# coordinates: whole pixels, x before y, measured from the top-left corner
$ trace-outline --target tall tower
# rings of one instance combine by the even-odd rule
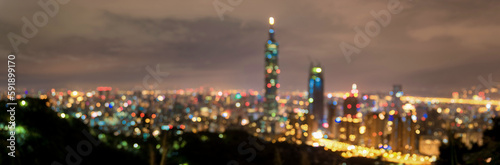
[[[274,35],[275,35],[274,24],[274,18],[270,16],[269,21],[270,26],[269,31],[269,38],[265,45],[266,50],[265,51],[265,96],[264,107],[265,113],[275,118],[278,106],[276,98],[277,96],[277,91],[280,86],[278,79],[278,75],[280,71],[278,64],[278,49],[279,45],[276,41]]]
[[[320,65],[321,64],[315,65],[314,66],[311,62],[309,73],[308,84],[308,91],[309,113],[311,113],[315,118],[320,126],[324,123],[326,123],[326,119],[324,113],[324,82],[322,69]]]

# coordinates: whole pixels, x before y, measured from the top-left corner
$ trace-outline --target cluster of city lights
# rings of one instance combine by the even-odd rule
[[[320,138],[315,138],[314,141],[313,146],[317,147],[322,146],[325,150],[338,151],[342,151],[341,156],[346,158],[355,157],[361,157],[372,158],[383,157],[383,160],[386,161],[398,163],[413,164],[431,164],[436,161],[437,157],[432,155],[432,157],[414,154],[406,154],[399,152],[394,152],[390,150],[379,149],[371,147],[371,148],[361,146],[353,145],[346,143],[328,139]],[[321,137],[320,135],[316,135],[316,137]]]

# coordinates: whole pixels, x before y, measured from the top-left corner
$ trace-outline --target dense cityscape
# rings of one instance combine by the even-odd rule
[[[35,100],[41,100],[49,110],[55,112],[58,118],[69,121],[77,120],[93,130],[90,131],[99,141],[116,149],[133,153],[148,148],[142,154],[148,155],[146,159],[150,164],[163,164],[175,158],[178,150],[186,145],[183,140],[165,142],[171,135],[174,139],[185,134],[199,134],[202,142],[210,138],[202,133],[216,134],[219,139],[227,138],[227,132],[233,130],[243,131],[267,144],[287,144],[317,148],[341,155],[333,162],[310,163],[313,164],[352,164],[353,158],[367,158],[377,164],[454,164],[463,157],[457,153],[458,149],[453,146],[459,143],[470,149],[491,146],[497,150],[488,154],[482,153],[467,157],[467,163],[499,163],[497,143],[487,143],[492,139],[485,139],[484,132],[493,129],[499,123],[493,119],[500,116],[500,100],[495,100],[498,92],[498,85],[482,90],[464,90],[451,93],[449,98],[413,96],[404,94],[405,84],[387,84],[387,91],[379,93],[365,92],[362,87],[355,84],[343,87],[334,92],[325,91],[325,87],[329,84],[325,79],[325,70],[319,62],[309,61],[308,75],[297,75],[299,81],[306,81],[308,85],[294,91],[280,91],[279,38],[274,35],[280,30],[274,28],[275,18],[269,17],[268,39],[265,43],[263,77],[265,86],[260,89],[220,89],[205,87],[169,90],[149,89],[135,90],[119,89],[112,86],[102,86],[89,90],[81,90],[58,88],[19,91],[14,95],[3,94],[1,100],[10,100],[14,96],[20,107],[30,108]],[[22,139],[33,135],[19,123],[16,128],[18,143],[22,144]],[[1,119],[0,130],[9,130],[7,120]],[[227,164],[244,164],[240,162],[227,162]],[[179,163],[189,164],[190,159]],[[439,163],[440,159],[445,159],[446,163]],[[244,155],[252,152],[238,152]],[[246,161],[252,164],[253,158]]]

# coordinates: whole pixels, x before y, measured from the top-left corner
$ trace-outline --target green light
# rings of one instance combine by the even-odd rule
[[[208,140],[209,139],[206,135],[202,135],[201,138],[202,141],[204,142]]]
[[[241,99],[241,97],[242,97],[240,93],[237,93],[235,96],[236,99]]]
[[[134,143],[133,146],[134,148],[139,149],[140,149],[140,146],[136,143]]]
[[[27,104],[25,100],[22,100],[21,102],[21,106],[26,106]]]
[[[313,70],[313,72],[317,73],[321,73],[322,71],[323,70],[319,67],[314,67]]]

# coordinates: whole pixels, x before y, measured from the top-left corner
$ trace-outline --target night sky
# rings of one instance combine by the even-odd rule
[[[54,17],[50,17],[48,25],[38,28],[38,33],[25,44],[20,45],[16,60],[17,88],[33,90],[55,88],[94,89],[98,86],[109,86],[122,89],[130,89],[141,84],[148,72],[145,68],[149,66],[155,68],[158,64],[161,71],[170,73],[156,89],[195,88],[201,86],[223,89],[264,89],[264,48],[268,35],[268,17],[273,16],[276,20],[276,38],[280,45],[279,60],[281,72],[279,79],[282,91],[305,91],[310,60],[321,62],[325,76],[326,92],[349,90],[352,83],[357,83],[360,92],[388,92],[395,83],[402,84],[406,95],[451,97],[451,92],[481,84],[478,75],[487,78],[490,73],[494,82],[500,82],[500,41],[500,1],[490,0],[401,0],[403,10],[398,14],[393,14],[387,27],[382,27],[379,35],[372,37],[368,46],[361,49],[361,53],[352,55],[352,60],[349,64],[338,45],[342,42],[352,44],[356,33],[353,28],[357,26],[364,30],[365,24],[376,19],[369,12],[387,10],[388,1],[332,0],[310,1],[288,0],[245,0],[223,14],[224,21],[218,16],[212,0],[192,1],[168,0],[141,2],[133,0],[107,1],[87,0],[74,0],[60,6],[60,10]],[[21,36],[22,16],[32,21],[33,13],[44,10],[34,1],[0,0],[0,52],[3,56],[1,75],[7,74],[6,57],[13,49],[7,36],[10,31]],[[2,76],[0,80],[5,83],[0,89],[6,90],[6,77]],[[222,3],[229,5],[226,0],[218,0]]]

